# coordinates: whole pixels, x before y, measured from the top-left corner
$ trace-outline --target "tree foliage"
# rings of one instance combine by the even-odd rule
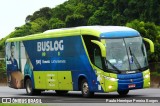
[[[65,22],[64,22],[61,20],[57,18],[51,18],[49,21],[49,25],[50,29],[61,28],[67,27],[66,26]]]
[[[26,23],[31,22],[37,19],[38,18],[42,18],[43,16],[43,19],[47,19],[47,20],[51,18],[52,14],[51,16],[51,9],[49,7],[45,7],[43,8],[42,8],[38,11],[36,11],[32,14],[34,15],[29,15],[27,16],[25,21]]]
[[[154,55],[150,56],[153,60],[154,61],[160,61],[160,25],[160,0],[69,0],[59,5],[54,8],[44,7],[36,11],[32,14],[27,16],[25,20],[26,23],[24,25],[15,28],[15,31],[11,32],[8,36],[0,40],[0,48],[4,48],[4,43],[7,38],[24,36],[32,34],[44,32],[45,30],[52,29],[68,27],[80,26],[89,25],[118,25],[127,26],[135,29],[139,31],[142,36],[150,39],[155,43],[155,47],[156,51]]]
[[[148,53],[149,57],[150,57],[149,60],[152,61],[160,61],[160,44],[159,37],[160,33],[158,31],[159,27],[157,27],[154,23],[150,22],[145,23],[142,21],[137,20],[133,20],[133,21],[127,23],[126,26],[130,27],[137,30],[138,31],[139,31],[142,36],[143,37],[151,39],[154,43],[155,45],[155,53],[153,54]]]
[[[72,14],[74,15],[68,15],[66,18],[65,23],[66,21],[66,26],[69,27],[73,27],[85,25],[84,16],[82,15],[76,14]]]

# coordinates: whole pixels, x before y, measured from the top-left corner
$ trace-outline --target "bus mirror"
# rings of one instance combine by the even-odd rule
[[[106,47],[100,42],[96,40],[91,40],[91,42],[92,42],[100,47],[102,57],[106,57]]]
[[[143,40],[149,43],[150,47],[150,52],[153,53],[154,53],[154,44],[151,40],[147,38],[143,38]]]

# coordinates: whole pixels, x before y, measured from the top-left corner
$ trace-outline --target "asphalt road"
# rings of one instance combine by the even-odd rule
[[[130,91],[128,95],[125,97],[120,97],[117,92],[109,93],[96,93],[94,97],[90,98],[83,98],[81,94],[81,92],[74,91],[70,91],[68,94],[61,96],[57,95],[54,91],[46,91],[41,93],[43,94],[36,96],[30,96],[26,95],[26,93],[25,89],[15,89],[4,86],[1,86],[0,89],[0,98],[11,98],[13,103],[14,102],[18,102],[13,100],[14,99],[16,100],[20,99],[27,100],[28,103],[28,99],[37,100],[38,103],[69,103],[70,105],[74,105],[74,103],[81,105],[79,104],[82,103],[89,103],[89,105],[94,106],[92,105],[94,102],[94,105],[98,103],[102,103],[100,104],[107,103],[111,105],[109,106],[112,106],[114,102],[115,103],[117,104],[118,103],[122,104],[127,103],[131,103],[131,105],[134,103],[145,103],[145,106],[149,106],[148,103],[151,104],[159,104],[156,106],[160,105],[160,89],[155,89],[151,88],[147,89],[134,90]],[[147,99],[147,103],[146,101]],[[121,106],[120,104],[119,106]],[[141,106],[143,106],[142,104]],[[1,101],[2,103],[2,100]]]

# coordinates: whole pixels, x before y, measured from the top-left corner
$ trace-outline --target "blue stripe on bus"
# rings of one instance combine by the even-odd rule
[[[143,74],[141,73],[137,73],[135,74],[118,74],[118,76],[117,76],[119,80],[118,81],[118,90],[121,91],[125,90],[138,89],[143,88]],[[129,88],[129,84],[130,86],[131,84],[135,84],[135,87],[131,88]]]
[[[100,37],[103,38],[116,38],[129,37],[136,37],[140,36],[139,32],[135,31],[116,31],[114,32],[106,32],[101,34]]]

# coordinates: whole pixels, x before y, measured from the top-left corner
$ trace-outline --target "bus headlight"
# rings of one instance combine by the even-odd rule
[[[105,76],[103,77],[106,79],[112,81],[118,81],[119,79],[109,77]]]
[[[110,78],[111,81],[118,81],[118,79],[114,78]]]
[[[109,85],[111,86],[108,86],[109,89],[112,89],[113,86]]]
[[[150,77],[150,74],[147,74],[143,77],[146,79]]]

